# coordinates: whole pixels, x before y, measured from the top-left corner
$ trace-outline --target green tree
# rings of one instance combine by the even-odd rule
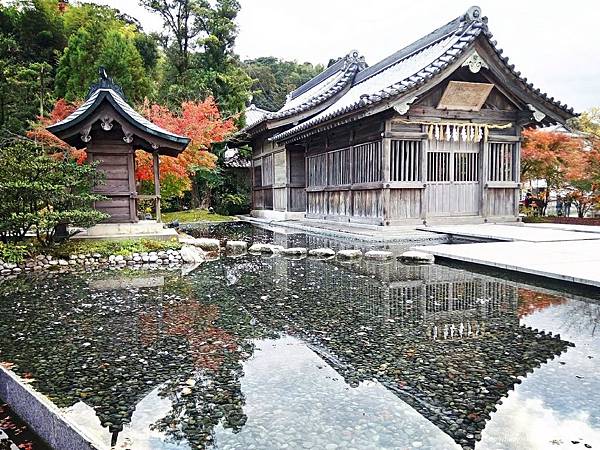
[[[108,216],[93,209],[93,202],[103,198],[92,193],[92,188],[98,181],[98,173],[93,165],[86,164],[81,165],[67,158],[55,158],[48,155],[42,147],[24,138],[17,138],[0,142],[0,199],[0,240],[5,243],[9,241],[22,241],[29,231],[35,231],[40,242],[47,245],[55,240],[57,230],[68,225],[84,227],[90,227]]]
[[[98,67],[104,66],[111,77],[121,85],[126,95],[134,101],[141,101],[146,96],[150,94],[151,83],[144,66],[144,62],[135,44],[135,33],[123,25],[107,29],[102,33],[95,27],[95,22],[91,21],[86,25],[82,26],[69,40],[59,64],[56,80],[56,95],[71,101],[84,98],[90,85],[97,80]]]
[[[63,20],[57,9],[57,2],[53,0],[19,0],[7,6],[0,5],[0,128],[16,133],[24,132],[37,115],[44,113],[54,101],[52,95],[57,56],[62,50],[66,42],[64,31]]]
[[[237,34],[237,26],[235,22],[240,6],[238,0],[217,0],[213,3],[205,0],[140,0],[140,4],[161,16],[164,22],[165,32],[161,37],[161,44],[166,52],[165,69],[160,91],[162,101],[173,107],[189,100],[198,101],[212,95],[226,116],[242,112],[249,98],[249,91],[252,81],[244,71],[239,60],[233,52],[233,48]]]
[[[244,61],[244,69],[253,80],[252,88],[253,94],[253,103],[259,107],[267,110],[274,111],[279,109],[284,105],[287,94],[303,84],[324,70],[323,65],[313,65],[309,63],[300,64],[294,61],[287,61],[272,57],[262,57]]]

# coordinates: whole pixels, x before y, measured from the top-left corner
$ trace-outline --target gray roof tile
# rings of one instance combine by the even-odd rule
[[[461,56],[468,49],[478,36],[484,34],[488,39],[492,36],[487,29],[487,18],[481,16],[479,7],[471,7],[468,12],[410,45],[357,74],[351,88],[333,104],[317,115],[290,129],[276,135],[270,139],[279,141],[286,140],[292,137],[304,135],[307,130],[342,114],[378,103],[389,96],[389,87],[402,86],[404,92],[424,83]],[[512,64],[507,64],[508,58],[501,57],[506,66],[522,83],[524,88],[546,100],[547,95],[541,94],[539,89],[532,90],[532,84],[526,84],[526,79],[521,77]],[[551,99],[547,101],[572,115],[573,109]],[[494,42],[489,42],[500,57],[502,50],[497,48]]]

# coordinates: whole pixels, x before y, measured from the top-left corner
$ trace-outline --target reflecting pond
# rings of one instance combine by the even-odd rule
[[[207,262],[191,273],[125,270],[81,274],[20,277],[0,283],[0,360],[50,399],[91,436],[103,445],[120,449],[304,449],[459,449],[600,448],[600,338],[600,306],[597,300],[503,278],[440,265],[410,266],[395,262],[343,264],[333,260],[301,259],[247,255]],[[206,234],[313,247],[324,245],[323,238],[299,234],[279,234],[242,226],[209,228]],[[351,247],[347,242],[328,242],[328,246]]]

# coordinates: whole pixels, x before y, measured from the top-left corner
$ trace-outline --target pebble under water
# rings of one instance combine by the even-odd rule
[[[121,270],[65,275],[52,274],[23,276],[0,283],[0,362],[53,401],[70,419],[102,445],[119,449],[414,449],[525,449],[600,448],[600,304],[594,299],[502,278],[439,265],[410,266],[399,263],[342,263],[335,261],[246,255],[207,262],[185,276],[175,272]],[[289,246],[316,246],[315,238],[301,234],[281,235],[244,227],[216,228],[201,233],[220,236],[235,232],[237,238],[275,242]],[[337,248],[353,248],[348,243],[337,242]]]

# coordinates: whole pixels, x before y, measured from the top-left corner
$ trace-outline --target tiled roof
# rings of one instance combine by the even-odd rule
[[[232,168],[250,168],[251,164],[250,160],[240,155],[239,150],[234,148],[230,148],[225,151],[224,156],[224,166]]]
[[[478,36],[482,35],[486,37],[507,68],[518,78],[525,88],[533,94],[561,109],[572,116],[573,110],[542,93],[524,78],[520,78],[520,72],[516,72],[513,65],[508,65],[508,58],[501,57],[502,50],[497,48],[487,27],[487,18],[481,16],[480,7],[471,7],[466,13],[358,74],[354,79],[352,87],[332,105],[312,118],[288,130],[273,136],[271,140],[282,141],[293,137],[299,138],[307,134],[309,129],[336,117],[386,101],[407,96],[411,91],[424,84],[466,53]]]
[[[280,110],[273,112],[267,112],[255,122],[251,122],[247,120],[247,126],[237,134],[246,132],[264,122],[271,120],[279,120],[294,116],[311,110],[334,97],[352,84],[355,76],[366,67],[363,56],[362,58],[357,51],[353,51],[294,91],[289,95],[285,104]]]
[[[262,118],[272,112],[260,108],[253,104],[251,104],[246,108],[245,112],[245,116],[246,128],[252,127],[255,124],[262,120]]]
[[[116,91],[111,88],[99,88],[91,93],[85,102],[70,115],[61,121],[53,125],[48,127],[49,132],[56,134],[79,124],[91,116],[96,109],[106,100],[133,126],[152,135],[171,141],[178,147],[184,146],[181,150],[190,142],[189,138],[170,132],[149,121],[132,108]]]

